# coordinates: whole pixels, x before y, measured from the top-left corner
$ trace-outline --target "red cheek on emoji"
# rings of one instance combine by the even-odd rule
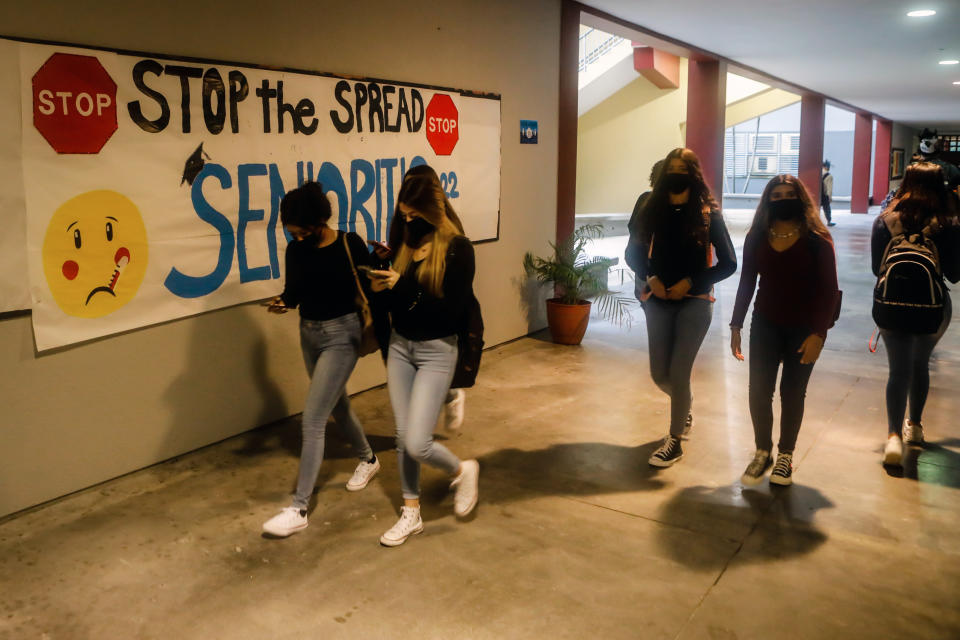
[[[62,268],[62,272],[65,278],[69,280],[75,279],[78,274],[79,268],[78,263],[72,260],[68,260],[63,263]]]
[[[115,254],[115,264],[119,266],[125,266],[129,262],[130,258],[130,254],[127,248],[121,246]],[[121,265],[121,260],[123,262]]]

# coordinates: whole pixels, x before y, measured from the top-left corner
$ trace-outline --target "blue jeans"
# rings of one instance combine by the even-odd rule
[[[803,417],[806,390],[814,364],[800,364],[801,355],[796,351],[811,333],[808,329],[801,327],[784,327],[772,323],[755,310],[751,321],[749,343],[749,407],[755,434],[755,444],[758,449],[772,451],[773,410],[772,406],[778,371],[782,362],[780,389],[781,405],[779,451],[785,453],[793,453]]]
[[[949,295],[945,295],[944,318],[937,332],[933,334],[913,334],[884,330],[879,331],[887,351],[889,367],[889,376],[886,388],[886,405],[888,421],[888,433],[901,435],[909,397],[909,420],[914,423],[920,423],[929,388],[929,359],[936,344],[944,334],[951,320],[952,312],[952,304]]]
[[[686,298],[680,301],[670,301],[652,297],[642,303],[647,325],[651,377],[656,385],[671,398],[670,434],[677,438],[681,437],[692,403],[690,380],[695,358],[709,328],[712,317],[712,302],[701,298]]]
[[[453,336],[425,341],[411,341],[394,332],[391,337],[387,363],[387,375],[388,391],[396,422],[396,443],[402,491],[404,499],[418,499],[420,492],[420,463],[426,463],[443,470],[452,476],[458,472],[461,461],[444,446],[434,441],[433,433],[453,378],[458,354],[457,337]]]
[[[323,460],[326,424],[331,414],[361,460],[368,460],[374,455],[361,426],[352,410],[344,387],[358,359],[358,350],[361,334],[361,324],[355,312],[329,320],[317,321],[302,319],[300,324],[301,346],[305,365],[311,378],[302,419],[302,446],[297,486],[292,506],[302,509],[307,508]]]

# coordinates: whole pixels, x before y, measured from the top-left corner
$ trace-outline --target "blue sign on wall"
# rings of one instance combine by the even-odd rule
[[[520,120],[520,144],[538,144],[538,122],[534,120]]]

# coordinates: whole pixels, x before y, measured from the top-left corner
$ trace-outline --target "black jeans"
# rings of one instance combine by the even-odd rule
[[[889,366],[889,374],[886,390],[886,403],[888,422],[888,433],[901,435],[909,397],[909,419],[914,423],[920,423],[929,388],[929,360],[935,346],[945,332],[950,322],[952,314],[952,307],[949,295],[945,295],[944,319],[936,334],[912,334],[893,331],[881,330],[880,334],[884,341],[887,353]]]
[[[832,221],[831,214],[831,202],[828,197],[824,196],[821,200],[821,205],[823,209],[826,219],[828,223]]]
[[[800,327],[783,327],[772,323],[755,311],[750,326],[749,377],[749,402],[757,449],[772,451],[773,399],[778,372],[782,363],[783,367],[780,386],[781,407],[780,434],[778,449],[782,452],[793,452],[803,417],[806,389],[814,364],[801,364],[798,348],[810,334],[810,330]]]

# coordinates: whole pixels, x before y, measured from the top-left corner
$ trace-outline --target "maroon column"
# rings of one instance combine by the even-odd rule
[[[872,119],[869,114],[857,113],[855,119],[853,165],[851,193],[851,213],[867,213],[869,205],[869,191],[872,127]]]
[[[715,60],[696,60],[691,58],[688,63],[688,91],[687,96],[686,147],[694,151],[700,159],[705,180],[718,203],[722,205],[723,152],[726,97],[726,63]]]
[[[809,191],[814,203],[820,202],[825,111],[825,101],[822,96],[811,94],[804,94],[801,100],[801,115],[798,166],[798,176]]]
[[[877,118],[877,126],[874,147],[874,169],[873,198],[874,204],[879,205],[885,198],[889,190],[890,161],[892,134],[892,121]]]
[[[558,151],[556,239],[558,243],[567,238],[574,230],[576,184],[578,80],[578,54],[580,15],[580,5],[570,0],[564,0],[562,6],[559,60]]]

